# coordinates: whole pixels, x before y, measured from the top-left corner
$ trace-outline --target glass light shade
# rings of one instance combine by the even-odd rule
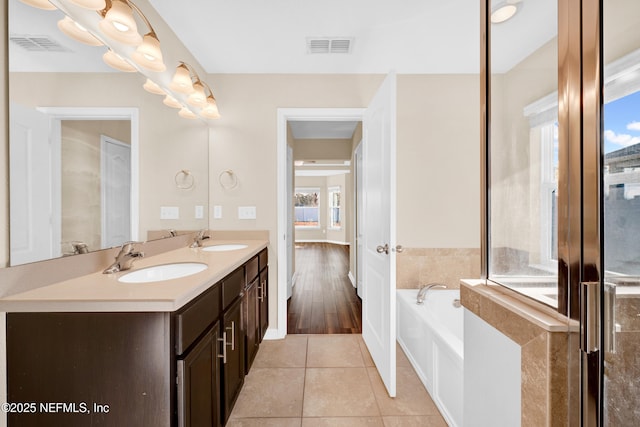
[[[182,107],[178,114],[181,117],[189,119],[193,119],[197,118],[197,115],[185,107]]]
[[[103,43],[90,33],[83,27],[79,24],[71,19],[69,16],[65,16],[64,18],[57,23],[59,29],[66,35],[75,40],[88,45],[95,46],[99,46],[103,44]]]
[[[166,95],[166,93],[161,87],[151,80],[149,79],[148,78],[143,86],[144,89],[151,93],[161,95]]]
[[[181,93],[190,94],[194,91],[190,73],[188,69],[185,64],[180,64],[176,69],[176,71],[170,84],[170,87],[173,91]]]
[[[494,8],[491,13],[491,22],[495,24],[504,22],[510,19],[515,15],[518,10],[518,5],[510,3],[501,3]]]
[[[53,10],[57,9],[56,7],[47,0],[22,0],[20,1],[30,6],[45,10]]]
[[[137,31],[137,26],[133,16],[133,12],[130,6],[121,0],[113,0],[111,7],[107,12],[104,18],[99,23],[99,27],[104,34],[110,38],[124,44],[136,46],[142,43],[142,38]]]
[[[162,54],[159,41],[153,34],[149,33],[144,36],[142,44],[140,44],[132,55],[132,59],[139,65],[151,71],[162,72],[166,70],[166,66],[163,62]]]
[[[105,0],[68,0],[72,3],[80,7],[92,10],[102,10],[106,7],[106,3]]]
[[[103,55],[104,62],[113,68],[120,71],[129,72],[135,72],[137,71],[135,67],[125,60],[119,55],[110,49]]]
[[[163,101],[164,104],[170,107],[175,108],[183,108],[183,105],[178,101],[170,95],[166,95],[166,96]]]
[[[207,99],[207,103],[200,113],[201,116],[208,119],[216,119],[220,118],[219,110],[218,109],[217,104],[213,96],[210,95]]]
[[[187,101],[190,105],[198,107],[204,107],[207,101],[207,97],[205,93],[204,86],[198,81],[193,85],[194,91],[188,98]]]

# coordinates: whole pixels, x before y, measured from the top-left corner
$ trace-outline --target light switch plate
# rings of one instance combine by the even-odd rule
[[[238,207],[238,219],[256,219],[256,207],[254,206],[244,206],[242,207]]]
[[[194,212],[195,219],[203,219],[204,217],[204,207],[201,205],[196,205],[195,208],[195,214]]]
[[[160,208],[160,219],[179,219],[179,207],[170,207],[164,206]]]
[[[222,206],[220,205],[214,205],[214,219],[222,219]]]

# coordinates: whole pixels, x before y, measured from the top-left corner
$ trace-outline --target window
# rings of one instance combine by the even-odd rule
[[[320,188],[296,188],[294,196],[294,219],[295,217],[294,223],[295,227],[320,228],[319,203]]]
[[[329,227],[335,229],[339,229],[342,227],[341,212],[341,191],[340,187],[331,187],[328,189],[329,201]]]

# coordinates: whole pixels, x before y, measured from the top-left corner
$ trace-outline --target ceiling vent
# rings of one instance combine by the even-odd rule
[[[70,49],[63,46],[56,41],[45,35],[10,35],[10,40],[17,45],[26,50],[32,52],[70,52]]]
[[[309,37],[306,39],[307,43],[307,53],[312,54],[316,54],[321,53],[326,54],[330,53],[335,54],[339,54],[341,53],[346,54],[350,53],[353,40],[351,37]]]

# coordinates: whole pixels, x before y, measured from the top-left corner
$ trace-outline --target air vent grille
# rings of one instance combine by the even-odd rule
[[[69,52],[70,50],[48,36],[44,35],[11,35],[10,40],[17,45],[26,50],[32,52]]]
[[[347,54],[351,52],[351,47],[353,43],[353,38],[347,37],[307,37],[307,53],[312,54]]]

